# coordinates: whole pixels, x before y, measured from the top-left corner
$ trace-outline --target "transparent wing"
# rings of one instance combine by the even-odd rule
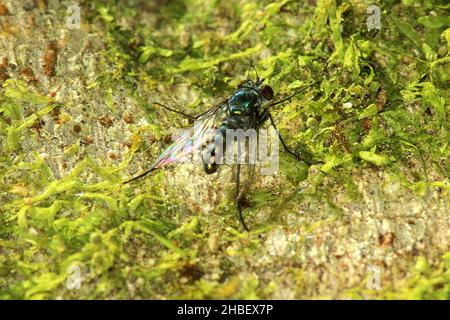
[[[234,180],[236,188],[235,193],[235,200],[240,222],[245,230],[250,231],[245,221],[246,220],[243,214],[243,210],[251,205],[247,198],[248,194],[251,190],[252,185],[255,179],[256,173],[256,168],[257,164],[251,163],[242,164],[236,164],[236,168],[234,174]],[[254,119],[250,126],[251,128],[258,129],[258,124],[256,119]]]
[[[226,102],[226,100],[210,109],[198,118],[193,126],[184,133],[170,146],[152,163],[150,170],[161,168],[167,165],[183,161],[186,157],[193,156],[194,152],[203,144],[201,140],[208,136],[208,131],[214,129],[215,124],[222,114],[223,109],[222,108]]]

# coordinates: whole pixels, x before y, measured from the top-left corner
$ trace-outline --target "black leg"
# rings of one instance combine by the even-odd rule
[[[158,102],[155,102],[155,104],[164,108],[170,111],[181,115],[193,120],[195,120],[199,117],[202,115],[196,116],[189,115],[180,111],[173,109],[162,104]]]
[[[245,230],[245,231],[249,231],[249,229],[245,223],[244,220],[242,213],[241,201],[240,186],[240,172],[241,164],[238,163],[237,165],[236,172],[236,202],[238,210],[239,216],[240,221]]]
[[[309,88],[313,86],[322,82],[323,81],[316,81],[306,86],[289,96],[281,100],[269,104],[269,107],[277,105],[292,99],[292,98]],[[323,77],[328,68],[328,61],[321,73],[321,74]]]
[[[215,109],[220,106],[227,102],[227,100],[225,100],[220,103],[221,104],[216,105],[204,112],[198,115],[194,116],[190,115],[180,111],[173,109],[158,102],[154,102],[155,104],[164,108],[170,111],[178,114],[188,118],[192,120],[196,120],[198,119],[212,110]]]
[[[318,81],[313,83],[312,83],[306,86],[289,96],[281,100],[274,102],[270,104],[269,103],[269,107],[271,107],[285,102],[292,99],[292,98],[301,93],[307,89],[321,82]]]
[[[299,160],[302,161],[311,166],[313,164],[308,161],[305,160],[301,157],[289,149],[285,143],[284,140],[276,126],[275,121],[269,111],[267,114],[270,121],[272,125],[277,132],[280,140],[286,152],[287,152]]]
[[[262,113],[260,115],[258,121],[258,127],[261,127],[265,122],[268,118],[269,110],[269,108],[265,108],[267,109],[264,109]]]
[[[130,179],[123,182],[122,184],[127,184],[131,182],[141,178],[152,172],[156,170],[158,168],[152,168],[148,170],[143,172],[136,176]]]

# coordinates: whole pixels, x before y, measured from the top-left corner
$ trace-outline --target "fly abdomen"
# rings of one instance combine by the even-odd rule
[[[206,146],[202,154],[204,169],[207,174],[211,174],[216,172],[218,168],[218,164],[223,164],[224,155],[227,149],[227,143],[226,138],[227,134],[227,130],[231,129],[232,130],[241,129],[246,130],[249,126],[249,118],[244,115],[232,115],[225,120],[216,132],[213,141]]]
[[[211,144],[207,145],[203,152],[202,156],[203,160],[203,165],[205,173],[210,174],[214,174],[217,170],[217,165],[215,157],[216,153],[215,152],[216,148],[216,144],[214,143],[209,143]]]
[[[212,142],[207,145],[203,151],[202,157],[204,170],[206,174],[211,174],[216,172],[218,168],[218,164],[222,164],[223,156],[225,148],[226,148],[225,143],[225,139],[227,126],[225,121],[219,128],[216,133]]]

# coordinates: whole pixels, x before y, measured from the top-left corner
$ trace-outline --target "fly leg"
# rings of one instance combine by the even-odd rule
[[[153,103],[164,108],[170,111],[178,114],[188,118],[192,120],[196,120],[198,118],[203,114],[197,116],[193,116],[177,110],[173,109],[158,102]]]
[[[152,168],[150,169],[145,171],[134,177],[123,182],[122,184],[127,184],[131,182],[139,179],[143,177],[156,170],[158,168]]]
[[[223,154],[226,147],[225,143],[226,127],[223,123],[216,131],[213,140],[205,148],[202,153],[203,167],[206,174],[212,174],[216,172],[218,168],[218,164],[223,164]]]
[[[281,104],[287,101],[289,101],[294,97],[303,92],[307,89],[317,84],[321,83],[321,81],[316,81],[312,83],[308,85],[307,85],[296,92],[285,98],[275,102],[271,102],[273,103],[269,104],[269,107],[272,107],[276,105]],[[328,68],[328,61],[321,73],[323,77]]]
[[[214,109],[218,106],[220,106],[227,102],[227,100],[223,100],[219,105],[214,106],[206,111],[198,115],[194,116],[174,109],[164,105],[158,102],[155,102],[153,103],[164,108],[170,111],[178,114],[188,118],[192,120],[196,120],[198,119],[209,112]]]
[[[249,229],[245,223],[242,213],[241,201],[240,184],[240,174],[241,164],[238,163],[236,169],[236,202],[239,215],[239,218],[242,225],[245,230],[245,231],[249,231]]]
[[[297,159],[303,162],[304,162],[310,166],[312,165],[312,163],[304,159],[300,156],[295,153],[288,148],[284,140],[276,126],[275,122],[272,116],[268,110],[267,113],[267,117],[269,118],[272,125],[276,131],[279,137],[280,141],[286,152],[287,152],[293,156]]]
[[[270,104],[269,103],[269,107],[275,106],[276,105],[281,104],[292,99],[294,97],[303,92],[307,89],[321,82],[317,81],[315,82],[310,84],[304,87],[296,92],[285,98],[278,101],[274,102]]]
[[[258,127],[261,127],[264,122],[268,119],[269,115],[269,108],[265,108],[262,113],[258,116]]]

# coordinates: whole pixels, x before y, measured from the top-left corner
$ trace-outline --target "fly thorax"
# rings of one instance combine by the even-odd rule
[[[244,87],[236,91],[229,100],[229,116],[236,116],[248,114],[252,112],[257,109],[260,104],[261,98],[259,93],[255,89]]]

